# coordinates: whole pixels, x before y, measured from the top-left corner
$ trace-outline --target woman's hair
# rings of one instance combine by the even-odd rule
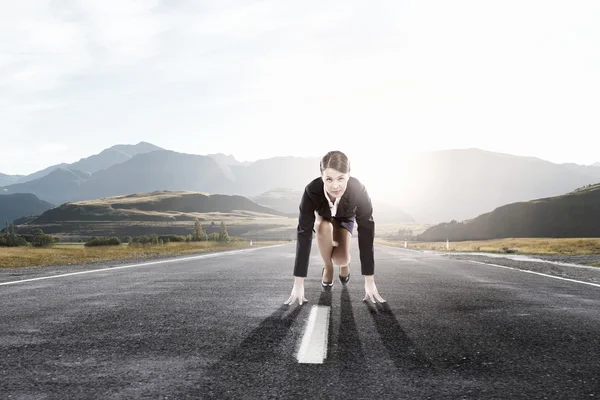
[[[342,173],[350,173],[350,163],[347,156],[343,152],[339,151],[329,151],[321,160],[320,164],[320,168],[321,174],[327,168],[331,168]]]

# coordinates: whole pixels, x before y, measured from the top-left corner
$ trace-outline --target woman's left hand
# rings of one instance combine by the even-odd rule
[[[370,276],[365,276],[365,291],[366,293],[364,299],[363,297],[363,302],[369,299],[373,302],[371,303],[376,303],[376,300],[382,303],[386,302],[379,294],[374,281],[374,276],[372,275]]]

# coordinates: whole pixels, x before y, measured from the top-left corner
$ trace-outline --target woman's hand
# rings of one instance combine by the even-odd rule
[[[291,294],[287,301],[283,304],[292,305],[298,298],[299,305],[302,305],[303,303],[308,301],[304,296],[304,277],[295,277],[294,283]]]
[[[375,299],[376,300],[382,303],[386,301],[379,295],[379,294],[374,281],[374,277],[375,276],[371,275],[369,276],[365,276],[365,291],[366,293],[364,299],[363,297],[363,302],[369,299],[373,302],[371,303],[376,303]]]

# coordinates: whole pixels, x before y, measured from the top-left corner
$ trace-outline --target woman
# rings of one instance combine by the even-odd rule
[[[365,300],[386,302],[378,293],[374,280],[374,225],[371,201],[365,188],[356,178],[350,176],[350,166],[347,156],[339,151],[330,151],[320,161],[321,177],[314,179],[305,188],[299,208],[299,222],[297,230],[296,256],[293,274],[295,278],[291,295],[285,303],[291,305],[298,299],[300,305],[307,300],[304,296],[304,280],[307,275],[312,240],[313,230],[316,234],[317,242],[320,254],[325,264],[322,271],[322,287],[333,287],[334,263],[339,266],[339,279],[344,284],[349,281],[350,241],[355,221],[358,223],[358,241],[362,275],[365,277]]]

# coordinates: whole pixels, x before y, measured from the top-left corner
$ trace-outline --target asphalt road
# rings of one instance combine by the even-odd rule
[[[600,399],[600,287],[398,248],[376,246],[376,285],[387,303],[377,306],[361,300],[364,295],[357,245],[353,243],[350,283],[345,288],[337,281],[332,290],[321,290],[319,253],[314,245],[306,286],[308,304],[283,305],[291,290],[295,243],[285,245],[106,270],[10,284],[0,284],[0,399],[202,399],[206,398],[355,399]],[[296,357],[313,304],[330,306],[327,356],[322,364],[300,364]]]

